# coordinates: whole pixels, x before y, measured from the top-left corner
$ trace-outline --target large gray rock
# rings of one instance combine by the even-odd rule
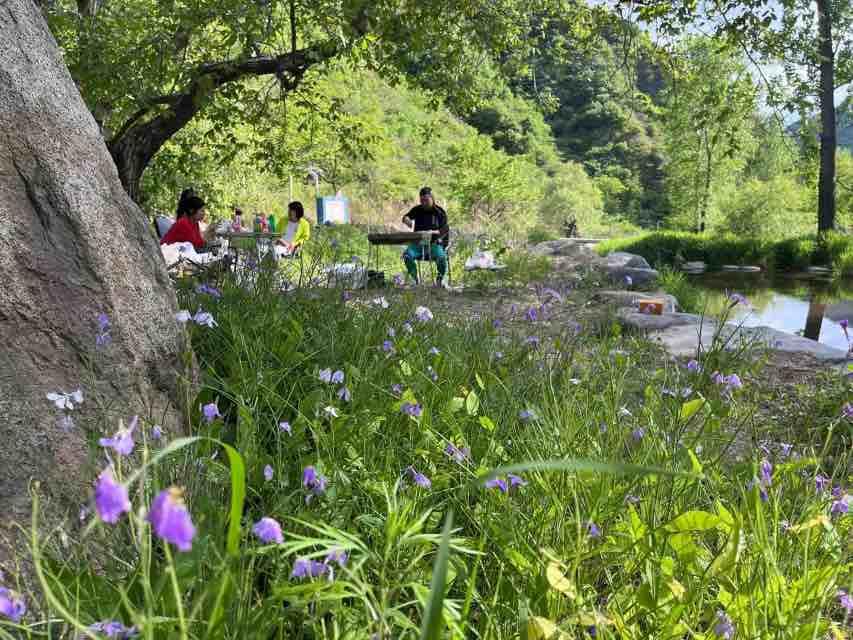
[[[79,506],[103,460],[89,464],[86,430],[115,430],[119,416],[127,420],[134,412],[168,422],[179,394],[175,374],[184,340],[175,319],[176,301],[160,252],[145,217],[125,193],[97,126],[76,89],[36,3],[31,0],[6,0],[0,18],[0,191],[0,361],[0,565],[10,554],[16,521],[28,526],[31,483],[39,480],[50,521]],[[70,391],[81,387],[85,402],[73,413],[77,426],[66,432],[58,425],[58,411],[45,397],[49,391]],[[100,312],[110,315],[112,344],[100,352],[95,351],[96,319]]]
[[[531,252],[537,255],[575,257],[579,258],[584,257],[591,259],[598,258],[597,254],[593,248],[589,243],[580,242],[574,239],[568,238],[562,238],[551,241],[546,241],[539,243],[530,249]]]
[[[660,331],[673,327],[688,326],[695,327],[699,325],[701,321],[700,316],[684,313],[677,313],[669,312],[662,315],[656,315],[640,313],[634,308],[627,307],[617,310],[617,317],[623,325],[642,331]]]
[[[848,355],[845,351],[833,348],[806,338],[790,334],[768,327],[737,327],[733,325],[726,325],[721,332],[721,336],[728,341],[728,348],[735,348],[744,344],[769,348],[778,352],[806,354],[825,364],[839,364],[847,361]],[[692,357],[696,355],[700,340],[700,328],[702,348],[708,350],[712,345],[715,326],[707,321],[703,326],[695,323],[674,324],[653,333],[650,337],[661,344],[673,356]]]
[[[617,282],[625,282],[628,277],[634,286],[644,286],[654,282],[659,278],[659,273],[649,265],[647,261],[641,256],[625,252],[612,252],[605,257],[603,268],[610,278]]]

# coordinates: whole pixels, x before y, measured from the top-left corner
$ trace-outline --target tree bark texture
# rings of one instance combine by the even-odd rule
[[[837,129],[834,95],[835,83],[831,4],[830,0],[817,0],[819,41],[818,48],[820,56],[820,112],[821,116],[820,161],[818,188],[818,232],[822,233],[834,228],[835,220],[835,192]]]
[[[184,349],[184,335],[175,320],[176,300],[151,228],[123,188],[112,159],[61,58],[58,48],[34,0],[4,0],[0,5],[0,163],[0,399],[0,565],[12,555],[15,520],[27,527],[33,481],[39,481],[51,523],[73,512],[73,522],[97,472],[107,464],[103,456],[92,459],[86,441],[115,431],[120,417],[126,422],[134,414],[154,418],[169,430],[180,428],[175,411],[179,355]],[[85,401],[70,414],[77,426],[60,425],[61,413],[46,398],[47,392],[71,391],[80,387]],[[95,345],[98,313],[106,313],[110,318],[112,343],[98,350]]]

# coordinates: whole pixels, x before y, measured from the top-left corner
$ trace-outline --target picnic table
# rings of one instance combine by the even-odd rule
[[[431,252],[429,248],[433,237],[439,234],[439,231],[433,230],[428,231],[398,231],[383,233],[368,233],[368,240],[369,244],[367,266],[369,273],[371,264],[375,265],[377,272],[381,265],[381,258],[380,247],[385,246],[402,246],[412,244],[417,244],[428,249],[422,252],[427,262],[431,262]]]
[[[258,258],[264,257],[271,248],[274,241],[281,238],[283,234],[279,232],[269,232],[239,231],[228,230],[224,231],[217,231],[216,236],[226,241],[228,250],[234,254],[235,263],[239,258],[239,252],[242,250],[256,253]]]

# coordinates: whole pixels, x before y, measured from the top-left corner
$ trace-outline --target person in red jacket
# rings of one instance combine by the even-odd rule
[[[206,243],[200,231],[199,223],[203,220],[206,213],[204,200],[196,196],[190,196],[184,200],[179,208],[177,219],[160,241],[160,244],[172,244],[182,242],[191,242],[197,251],[204,249]]]

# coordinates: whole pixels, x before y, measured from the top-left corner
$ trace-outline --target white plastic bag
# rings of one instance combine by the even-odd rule
[[[465,261],[465,270],[487,269],[493,269],[497,267],[494,256],[490,251],[477,251]]]

